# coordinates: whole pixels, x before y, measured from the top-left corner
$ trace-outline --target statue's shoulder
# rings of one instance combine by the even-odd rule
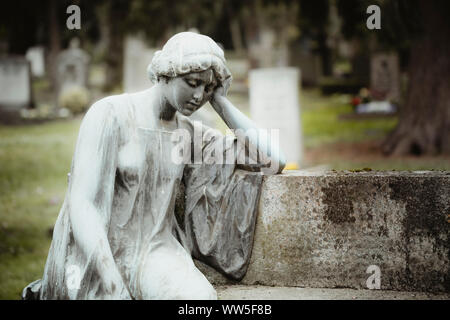
[[[108,96],[101,99],[97,101],[92,105],[90,109],[108,109],[109,112],[112,113],[118,112],[122,109],[126,109],[126,107],[130,105],[130,101],[129,94],[124,93],[124,94]]]
[[[96,120],[100,120],[107,121],[111,123],[119,124],[123,120],[126,115],[130,105],[130,100],[127,94],[119,94],[121,95],[116,95],[105,97],[95,102],[89,109],[85,116],[85,119],[95,118]]]

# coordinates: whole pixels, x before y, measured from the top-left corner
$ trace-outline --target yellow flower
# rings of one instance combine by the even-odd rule
[[[300,167],[296,164],[298,163],[292,162],[288,162],[285,167],[284,170],[298,170],[299,168]]]

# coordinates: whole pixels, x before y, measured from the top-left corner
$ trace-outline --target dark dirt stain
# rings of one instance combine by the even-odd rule
[[[361,193],[365,193],[367,183],[359,180],[353,181],[347,178],[342,179],[338,177],[330,182],[327,187],[322,187],[322,191],[324,195],[323,199],[323,203],[327,205],[325,213],[325,219],[333,223],[341,224],[344,223],[354,223],[356,220],[354,213],[353,203],[356,199],[360,201],[365,196]]]
[[[400,176],[389,183],[390,190],[390,198],[394,200],[404,202],[406,209],[406,217],[403,222],[404,236],[404,240],[407,247],[410,241],[411,237],[417,234],[424,235],[432,238],[434,242],[433,248],[433,252],[447,252],[447,259],[450,259],[450,253],[448,240],[449,236],[449,224],[445,221],[450,209],[448,201],[442,201],[442,197],[450,198],[450,187],[435,177],[419,179],[417,183],[411,183]],[[446,291],[450,292],[450,273],[437,275],[431,271],[424,274],[425,278],[421,282],[436,283],[440,283],[439,278],[443,276],[445,278],[444,285]],[[412,281],[412,275],[410,269],[410,264],[415,264],[410,258],[409,250],[406,250],[406,263],[405,274],[407,281]],[[441,237],[442,234],[446,234],[446,237]]]
[[[404,223],[405,237],[409,237],[416,233],[422,234],[425,233],[433,238],[437,246],[448,246],[448,243],[439,236],[443,233],[448,233],[448,224],[446,223],[446,216],[450,213],[448,205],[439,199],[446,193],[450,196],[450,188],[446,187],[436,178],[425,178],[417,183],[412,183],[401,179],[394,179],[388,184],[391,190],[390,194],[390,198],[397,201],[405,202],[407,214]]]

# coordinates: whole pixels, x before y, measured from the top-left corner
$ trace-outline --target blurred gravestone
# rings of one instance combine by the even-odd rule
[[[26,55],[26,59],[30,62],[32,75],[36,77],[43,77],[45,74],[45,66],[44,53],[44,49],[41,45],[37,47],[32,47],[27,50]]]
[[[291,56],[291,60],[292,64],[296,66],[301,70],[302,75],[301,79],[302,81],[302,86],[306,85],[310,86],[314,86],[318,84],[322,73],[321,68],[321,63],[320,58],[318,55],[308,52],[297,50],[296,49],[296,53]]]
[[[250,93],[250,105],[251,117],[261,129],[280,129],[280,144],[281,148],[285,154],[287,162],[300,166],[302,161],[303,151],[303,146],[300,116],[299,91],[299,83],[300,71],[296,68],[268,68],[251,70],[249,75]]]
[[[260,31],[257,36],[252,37],[249,43],[249,56],[251,68],[259,68],[282,67],[288,66],[289,60],[289,52],[288,47],[280,42],[277,34],[273,29],[264,27]]]
[[[233,77],[233,82],[230,88],[230,93],[247,93],[248,89],[248,83],[247,85],[248,78],[248,74],[250,66],[248,60],[245,58],[236,58],[232,59],[227,59],[227,65]]]
[[[18,112],[22,109],[28,107],[32,104],[32,96],[31,83],[30,64],[24,57],[5,57],[0,59],[0,110],[8,112]]]
[[[398,102],[400,98],[400,77],[398,56],[393,53],[380,53],[378,54],[374,54],[371,58],[371,90],[372,94],[376,100],[388,100],[392,102]]]
[[[57,71],[58,95],[59,96],[65,91],[75,87],[78,88],[87,88],[89,70],[88,69],[90,59],[88,54],[83,50],[79,48],[79,43],[78,39],[72,39],[69,48],[60,53],[57,58]]]
[[[125,41],[124,52],[124,62],[123,83],[124,91],[128,93],[133,93],[147,89],[152,86],[151,82],[146,71],[148,66],[152,60],[154,54],[157,50],[153,48],[149,48],[141,38],[136,36],[128,36]]]

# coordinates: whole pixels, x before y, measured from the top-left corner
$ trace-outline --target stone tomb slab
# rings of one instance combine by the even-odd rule
[[[320,172],[286,171],[280,175],[264,177],[258,212],[252,255],[246,275],[238,284],[290,287],[368,289],[367,283],[376,267],[379,271],[381,290],[436,292],[450,292],[449,252],[450,194],[450,176],[449,172],[426,171],[404,172]],[[197,261],[197,265],[213,284],[237,284],[227,279],[209,267]]]
[[[30,106],[32,102],[31,77],[30,70],[30,63],[23,57],[8,57],[4,58],[0,58],[0,111],[21,111],[19,110]]]

